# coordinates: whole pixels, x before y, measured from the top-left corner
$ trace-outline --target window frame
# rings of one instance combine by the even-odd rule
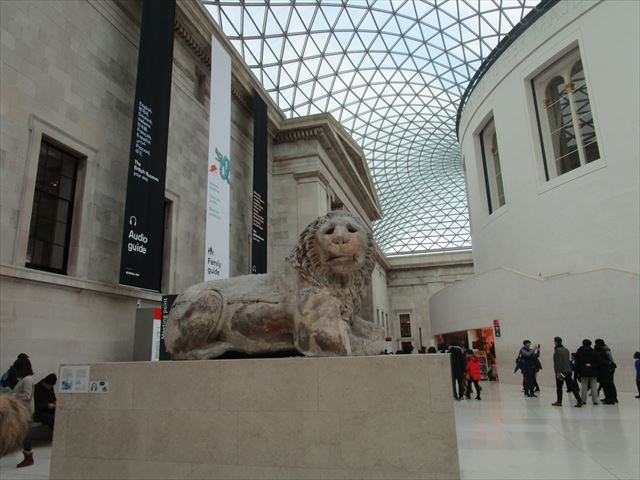
[[[596,121],[592,93],[587,77],[585,65],[578,45],[574,45],[544,68],[530,77],[530,85],[535,113],[545,181],[548,182],[556,178],[562,177],[591,163],[603,160],[602,147]],[[557,157],[553,144],[551,126],[549,120],[546,89],[554,78],[561,77],[565,86],[573,84],[571,71],[580,61],[584,78],[584,84],[593,130],[594,142],[598,151],[598,158],[587,160],[583,140],[583,133],[580,129],[580,123],[573,88],[566,92],[571,114],[571,127],[574,132],[579,164],[575,167],[562,171],[558,167],[558,160],[564,157]],[[568,157],[571,152],[563,156]],[[561,127],[558,131],[566,127]]]
[[[25,260],[24,266],[27,268],[65,275],[67,274],[70,247],[74,213],[75,199],[79,168],[82,158],[62,147],[58,143],[43,134],[41,141],[41,149],[38,161],[38,172],[40,172],[40,168],[46,169],[45,164],[41,164],[42,154],[42,148],[46,146],[46,156],[49,156],[49,149],[54,149],[60,152],[61,161],[60,174],[62,177],[64,167],[63,164],[65,155],[73,160],[73,177],[64,176],[72,181],[70,200],[59,194],[52,193],[43,188],[39,188],[37,178],[34,190],[34,198],[33,202],[29,234],[29,241],[27,247],[27,257],[29,254],[29,245],[32,239],[41,241],[51,244],[55,244],[53,238],[44,240],[35,238],[38,230],[32,231],[35,219],[40,218],[39,212],[42,201],[38,202],[39,206],[36,210],[36,198],[38,195],[41,199],[45,196],[54,198],[53,202],[57,206],[60,201],[68,203],[68,209],[65,221],[64,244],[60,245],[63,249],[62,267],[58,268],[48,265]],[[60,221],[54,218],[54,224]]]
[[[487,204],[489,215],[491,215],[506,205],[506,195],[504,187],[502,168],[500,160],[496,126],[494,116],[490,115],[481,128],[478,133],[479,140],[485,191],[487,199]],[[496,155],[488,149],[492,147],[496,149]],[[496,160],[500,170],[499,174],[496,170]],[[495,138],[495,145],[492,139]],[[502,190],[502,196],[499,195]]]
[[[91,224],[88,220],[92,208],[97,172],[96,158],[99,152],[97,148],[85,143],[41,117],[31,114],[28,123],[28,138],[16,234],[13,249],[13,265],[25,267],[38,167],[40,148],[43,137],[68,152],[81,159],[77,171],[72,224],[66,275],[81,278],[88,278],[90,254]],[[44,270],[33,270],[44,274]]]
[[[400,338],[402,339],[406,339],[413,338],[412,334],[413,334],[411,327],[411,312],[398,312],[398,319]],[[408,336],[403,335],[403,328],[402,317],[406,315],[407,317],[408,315],[408,326],[410,335]]]

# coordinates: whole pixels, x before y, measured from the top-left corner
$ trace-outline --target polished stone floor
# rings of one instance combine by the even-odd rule
[[[619,393],[620,403],[614,406],[600,404],[595,406],[590,403],[579,409],[573,407],[575,400],[565,395],[563,407],[550,406],[556,400],[555,389],[543,388],[538,398],[525,398],[518,386],[483,382],[482,401],[468,400],[457,402],[455,407],[460,463],[463,479],[499,479],[512,480],[569,479],[574,480],[599,479],[640,479],[640,401],[631,393]]]
[[[640,401],[631,393],[620,393],[620,403],[615,406],[589,404],[579,410],[573,407],[573,398],[562,407],[554,407],[549,404],[555,400],[555,391],[544,387],[539,398],[524,399],[518,386],[483,382],[482,401],[468,400],[456,403],[455,407],[461,470],[463,480],[479,479],[530,480],[553,479],[580,480],[599,479],[640,479]],[[35,465],[17,471],[15,464],[21,460],[21,453],[12,454],[0,459],[0,480],[48,480],[51,449],[50,443],[41,443],[34,446]]]

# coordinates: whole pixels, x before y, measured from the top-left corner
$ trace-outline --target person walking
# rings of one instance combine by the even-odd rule
[[[454,344],[449,347],[448,352],[450,353],[452,374],[453,390],[453,395],[456,400],[462,400],[465,390],[464,380],[465,372],[465,362],[464,353],[461,347]],[[458,391],[456,393],[456,383],[458,387]]]
[[[605,398],[607,401],[602,403],[607,403],[610,401],[614,403],[618,403],[617,394],[617,390],[614,381],[614,377],[617,366],[615,362],[610,348],[608,347],[603,339],[596,339],[594,343],[598,350],[602,350],[605,354],[601,357],[604,361],[604,363],[608,364],[609,370],[607,373],[606,378],[608,381],[609,396],[605,391]],[[606,354],[606,360],[604,359]]]
[[[587,396],[587,389],[591,388],[591,393],[593,405],[598,405],[597,380],[599,361],[598,355],[591,346],[592,342],[588,339],[584,339],[581,346],[576,353],[576,367],[581,379],[581,401],[586,404]]]
[[[533,349],[530,348],[531,344],[531,340],[523,340],[523,346],[519,352],[519,356],[521,359],[521,367],[524,378],[524,394],[528,397],[537,397],[534,393],[535,381],[535,376],[537,365],[536,359],[540,356],[539,345]]]
[[[25,405],[32,415],[34,411],[34,403],[33,399],[34,385],[33,372],[30,360],[27,358],[17,359],[14,365],[18,381],[13,390],[13,395]],[[28,431],[23,443],[23,450],[24,460],[15,466],[20,469],[34,464],[32,445]]]
[[[554,337],[554,353],[553,357],[554,369],[556,380],[557,398],[556,402],[552,403],[553,406],[562,406],[563,392],[563,386],[566,382],[567,389],[576,397],[577,404],[574,406],[578,408],[582,407],[583,403],[579,393],[577,385],[573,382],[570,361],[570,352],[563,346],[561,337]]]
[[[472,382],[475,387],[476,391],[475,400],[481,400],[480,393],[482,389],[479,384],[479,381],[481,377],[480,369],[480,365],[478,359],[472,350],[468,350],[466,357],[467,361],[465,369],[467,375],[466,398],[469,399],[472,392],[472,387],[471,389]]]

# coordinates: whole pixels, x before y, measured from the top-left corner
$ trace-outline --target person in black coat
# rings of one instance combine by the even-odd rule
[[[587,388],[591,388],[592,401],[594,405],[598,405],[597,380],[600,361],[598,353],[591,347],[592,343],[589,339],[584,339],[581,346],[576,353],[576,367],[581,379],[581,401],[586,404],[587,396]]]
[[[520,366],[521,367],[524,379],[524,394],[528,397],[536,397],[534,390],[536,383],[535,377],[538,364],[538,358],[540,354],[539,345],[532,349],[531,348],[531,340],[523,340],[523,346],[519,352]]]
[[[603,339],[596,339],[594,342],[594,349],[597,350],[601,349],[605,354],[602,358],[604,359],[605,363],[609,365],[610,369],[610,376],[609,395],[608,399],[614,403],[618,403],[617,394],[614,377],[617,366],[613,358],[610,347],[608,347]]]
[[[599,359],[597,380],[604,393],[605,397],[602,403],[610,405],[615,404],[617,400],[613,382],[613,367],[608,354],[602,344],[596,343],[594,350],[598,355]]]
[[[56,396],[54,391],[54,387],[57,381],[57,376],[53,373],[48,375],[34,386],[34,405],[35,409],[34,416],[35,420],[47,425],[53,430],[55,418],[56,400]]]
[[[453,392],[454,398],[457,400],[461,400],[465,394],[465,369],[466,365],[464,353],[461,347],[457,345],[451,345],[448,350],[449,355],[450,354],[452,374]],[[456,393],[456,382],[458,386],[458,390]]]

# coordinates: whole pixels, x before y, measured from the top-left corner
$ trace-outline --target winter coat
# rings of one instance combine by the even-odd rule
[[[602,346],[602,349],[605,353],[613,369],[617,368],[617,366],[614,361],[611,351],[611,350],[606,344]]]
[[[469,356],[467,361],[466,370],[469,375],[469,377],[473,380],[479,381],[481,376],[480,371],[480,365],[477,357],[473,356]]]
[[[597,353],[599,361],[598,368],[598,373],[597,378],[599,383],[604,384],[611,383],[613,380],[613,362],[610,361],[610,357],[607,352],[603,348],[596,346],[595,351]]]
[[[582,346],[576,351],[576,365],[578,373],[582,378],[587,377],[598,377],[598,369],[600,362],[598,354],[593,348]]]
[[[49,408],[49,404],[56,404],[56,396],[53,388],[47,388],[43,385],[43,381],[39,381],[34,387],[34,401],[35,413],[52,413],[56,410]]]
[[[536,360],[539,355],[539,351],[525,348],[527,347],[522,347],[519,352],[519,356],[521,359],[521,368],[523,372],[527,370],[536,370],[542,367],[538,368],[539,362]]]
[[[554,373],[564,373],[571,372],[570,354],[568,350],[564,346],[560,345],[555,347],[553,356],[554,368]]]
[[[451,361],[452,371],[455,376],[462,376],[465,371],[465,361],[463,349],[457,346],[453,346],[449,348],[449,352],[451,356]]]
[[[34,411],[34,402],[33,398],[34,386],[34,380],[32,374],[20,379],[14,388],[13,393],[15,397],[23,402],[23,403],[28,409],[32,415]]]

